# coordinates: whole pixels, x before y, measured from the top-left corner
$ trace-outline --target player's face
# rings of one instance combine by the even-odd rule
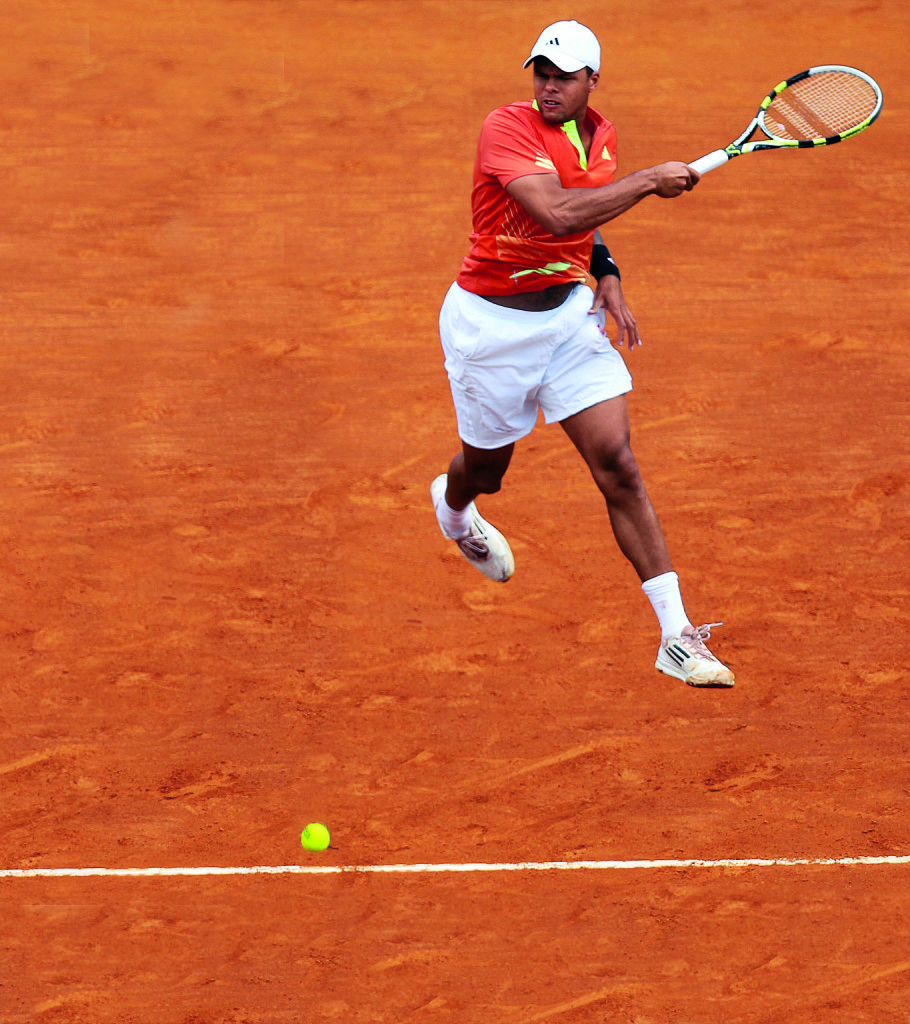
[[[574,120],[581,123],[585,117],[589,96],[597,83],[599,76],[596,72],[589,76],[586,68],[572,73],[565,72],[545,58],[538,58],[534,60],[533,70],[534,96],[544,120],[552,124],[561,124]]]

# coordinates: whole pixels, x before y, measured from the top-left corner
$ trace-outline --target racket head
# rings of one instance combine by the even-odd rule
[[[759,127],[777,146],[805,148],[836,143],[861,132],[875,121],[882,109],[883,97],[881,88],[871,76],[855,68],[839,65],[823,65],[808,69],[781,82],[763,102],[757,118]],[[763,143],[753,143],[754,148],[763,148]]]

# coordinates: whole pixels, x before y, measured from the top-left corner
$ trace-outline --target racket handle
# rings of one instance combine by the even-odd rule
[[[709,171],[717,168],[728,162],[729,156],[725,150],[717,150],[690,163],[689,166],[700,174],[703,174]]]

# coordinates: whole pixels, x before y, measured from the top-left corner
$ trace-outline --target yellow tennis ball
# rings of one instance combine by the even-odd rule
[[[304,829],[301,835],[301,844],[306,850],[314,852],[322,851],[329,847],[330,843],[330,834],[326,826],[320,823],[310,823]]]

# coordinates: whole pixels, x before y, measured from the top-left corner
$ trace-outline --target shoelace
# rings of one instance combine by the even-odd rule
[[[697,650],[699,654],[706,654],[713,659],[714,655],[709,651],[705,645],[707,641],[711,636],[711,630],[713,627],[722,626],[723,622],[717,622],[700,625],[694,628],[693,633],[680,635],[683,642],[690,641],[693,648]]]
[[[461,551],[471,558],[478,561],[482,561],[489,557],[489,549],[486,542],[483,538],[472,533],[461,538],[456,539],[456,543]]]

